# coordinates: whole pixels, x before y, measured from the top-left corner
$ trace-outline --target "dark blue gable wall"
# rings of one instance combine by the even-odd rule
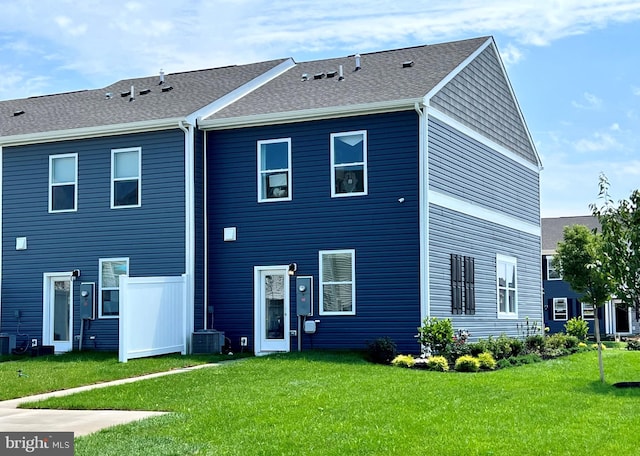
[[[419,302],[418,150],[418,120],[415,111],[281,125],[209,132],[207,137],[209,242],[209,303],[214,306],[215,328],[224,331],[236,348],[241,336],[247,336],[252,348],[254,322],[253,267],[298,263],[298,275],[312,275],[314,279],[314,319],[320,320],[316,335],[303,337],[304,347],[331,348],[364,348],[366,342],[382,336],[391,336],[403,351],[419,351],[414,336],[420,323]],[[356,249],[356,316],[319,316],[318,311],[318,274],[319,250]],[[366,129],[368,144],[368,196],[331,198],[330,134]],[[257,203],[257,140],[292,138],[292,201]],[[237,227],[237,242],[223,242],[223,227]],[[294,282],[291,283],[291,330],[296,328]],[[292,337],[292,350],[296,347],[297,339]]]
[[[43,273],[81,270],[81,278],[74,283],[74,334],[79,335],[79,282],[94,282],[98,285],[99,258],[129,257],[131,276],[181,275],[185,270],[184,241],[185,237],[184,216],[184,132],[176,130],[15,147],[4,147],[3,151],[2,210],[2,332],[16,333],[18,327],[13,310],[22,309],[21,339],[42,338],[43,286]],[[110,182],[111,148],[142,147],[142,206],[137,208],[110,209]],[[48,182],[49,154],[78,153],[78,211],[66,213],[48,213]],[[84,347],[94,347],[88,340],[88,335],[96,335],[95,346],[99,349],[116,349],[118,342],[118,319],[93,320],[85,329]],[[28,250],[15,251],[15,238],[27,236]]]

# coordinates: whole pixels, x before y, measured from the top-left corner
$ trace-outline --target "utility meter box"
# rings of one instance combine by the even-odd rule
[[[313,313],[313,276],[296,276],[296,310],[298,316],[311,316]]]
[[[92,320],[95,319],[95,282],[84,282],[80,284],[80,319],[88,319]]]

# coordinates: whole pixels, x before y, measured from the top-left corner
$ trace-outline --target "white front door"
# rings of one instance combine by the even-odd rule
[[[290,327],[289,316],[290,303],[289,298],[289,283],[288,266],[268,266],[254,268],[255,321],[254,335],[255,343],[255,351],[257,355],[272,352],[288,352],[290,348],[290,340],[289,331]]]
[[[44,300],[43,301],[43,345],[53,345],[55,352],[64,352],[71,351],[73,347],[73,291],[70,274],[45,274],[44,278],[43,291]]]

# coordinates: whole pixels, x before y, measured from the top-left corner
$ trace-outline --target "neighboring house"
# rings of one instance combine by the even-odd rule
[[[503,333],[515,336],[526,319],[542,321],[539,192],[540,161],[492,37],[294,64],[291,59],[166,75],[162,85],[157,77],[122,81],[103,89],[0,102],[0,148],[2,163],[2,269],[0,330],[28,342],[32,337],[63,352],[82,345],[110,351],[118,347],[119,302],[130,295],[118,289],[118,277],[183,276],[187,283],[184,299],[187,332],[213,328],[224,332],[232,347],[262,353],[312,348],[361,348],[378,337],[391,336],[403,352],[417,352],[416,331],[425,317],[451,318],[456,329],[467,329],[475,339]],[[87,282],[97,286],[97,314],[94,319],[81,319]],[[125,325],[135,332],[137,321]]]
[[[526,319],[542,321],[540,250],[539,175],[541,164],[492,37],[301,63],[198,124],[206,133],[206,295],[215,329],[223,330],[236,348],[241,340],[258,354],[309,348],[363,348],[377,337],[390,336],[404,352],[417,352],[416,331],[425,317],[451,318],[456,329],[467,329],[475,339],[503,333],[515,336]],[[312,293],[299,292],[300,284]]]
[[[589,333],[594,334],[594,310],[592,305],[580,301],[579,296],[561,276],[559,272],[553,266],[552,261],[558,245],[563,239],[563,231],[565,227],[575,225],[583,225],[593,230],[601,228],[596,217],[590,216],[574,216],[576,217],[542,218],[542,266],[544,297],[544,320],[551,333],[564,332],[567,320],[576,317],[581,317],[589,323]],[[601,335],[625,335],[640,332],[640,325],[634,317],[635,313],[631,309],[616,307],[616,301],[612,300],[597,310],[600,324]]]
[[[38,344],[53,345],[58,353],[81,346],[106,350],[118,349],[119,301],[119,276],[185,276],[187,309],[185,318],[189,333],[193,330],[195,318],[202,319],[202,258],[195,257],[195,239],[202,236],[202,193],[194,184],[202,181],[202,169],[194,163],[203,154],[203,135],[195,128],[198,117],[221,108],[293,65],[290,59],[120,81],[105,88],[0,102],[0,134],[2,226],[0,332],[17,336],[19,346],[35,339]],[[95,285],[95,318],[84,321],[81,307],[91,295],[89,283]]]

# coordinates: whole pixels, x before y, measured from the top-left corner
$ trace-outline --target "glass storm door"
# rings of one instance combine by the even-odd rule
[[[48,345],[53,345],[55,352],[62,352],[71,351],[73,347],[73,325],[71,281],[69,276],[52,276],[48,278],[48,289],[46,307],[45,330],[43,336],[43,344]]]
[[[256,352],[289,351],[289,279],[286,268],[266,268],[260,270],[256,277],[257,281],[256,288],[257,293],[256,332]]]

